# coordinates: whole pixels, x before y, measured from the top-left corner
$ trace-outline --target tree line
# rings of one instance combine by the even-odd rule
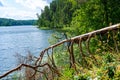
[[[120,22],[120,14],[119,16],[120,10],[120,1],[118,0],[63,0],[53,0],[50,4],[50,6],[45,6],[44,10],[41,10],[41,15],[38,14],[38,19],[37,23],[40,28],[42,27],[51,28],[61,28],[74,33],[75,34],[80,34],[88,32],[92,30],[94,30],[99,29],[103,27],[108,26],[111,24],[115,24]]]
[[[36,20],[16,20],[12,19],[0,18],[0,26],[8,26],[21,25],[35,25],[36,24]]]

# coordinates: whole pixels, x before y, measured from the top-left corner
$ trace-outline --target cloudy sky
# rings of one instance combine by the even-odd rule
[[[18,20],[23,19],[21,20],[26,19],[37,19],[36,13],[40,13],[39,14],[41,13],[41,9],[45,9],[44,8],[47,4],[49,7],[49,3],[53,0],[0,0],[0,18],[10,18]]]

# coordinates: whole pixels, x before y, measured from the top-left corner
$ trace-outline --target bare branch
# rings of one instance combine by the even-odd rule
[[[24,67],[28,67],[34,69],[35,69],[35,67],[25,64],[20,64],[19,66],[11,70],[0,76],[0,79],[4,77],[13,72],[19,70],[24,66]]]
[[[53,61],[54,61],[53,58],[53,52],[52,55],[52,59],[51,59],[53,63],[51,64],[53,65],[51,65],[47,63],[42,64],[41,62],[42,62],[43,57],[45,53],[47,53],[48,50],[51,49],[53,50],[54,48],[60,45],[66,43],[64,42],[68,42],[72,43],[72,45],[68,46],[68,50],[70,54],[70,61],[73,61],[69,63],[72,63],[72,67],[74,65],[75,61],[73,52],[73,43],[78,43],[80,48],[82,48],[82,43],[81,45],[82,40],[86,41],[87,39],[88,44],[87,45],[87,49],[89,49],[89,42],[90,38],[96,36],[94,35],[104,34],[109,31],[116,30],[120,28],[120,24],[118,24],[108,27],[93,31],[85,34],[74,37],[70,39],[66,39],[53,45],[52,45],[49,47],[45,49],[41,52],[39,57],[37,59],[34,65],[34,66],[29,65],[25,64],[21,64],[17,67],[11,70],[0,76],[0,79],[10,74],[11,73],[20,69],[23,67],[28,67],[36,71],[35,72],[33,75],[34,76],[35,75],[38,68],[38,67],[42,67],[42,68],[46,66],[48,66],[48,67],[52,72],[53,74],[53,72],[57,74],[57,75],[61,75],[58,69],[54,67],[51,66],[55,65]],[[116,48],[117,50],[117,45],[116,44],[118,43],[115,42]],[[81,54],[84,55],[82,53],[82,49],[80,49]],[[32,58],[30,55],[30,60]],[[89,50],[88,52],[90,52]]]

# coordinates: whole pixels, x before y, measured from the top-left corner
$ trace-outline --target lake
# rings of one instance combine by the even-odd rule
[[[51,36],[52,32],[51,30],[41,30],[39,29],[35,26],[11,26],[9,27],[0,27],[0,75],[9,70],[16,67],[17,63],[17,57],[15,57],[16,53],[20,53],[19,54],[24,56],[28,54],[28,51],[30,51],[33,55],[38,56],[40,52],[40,51],[49,46],[48,38]]]

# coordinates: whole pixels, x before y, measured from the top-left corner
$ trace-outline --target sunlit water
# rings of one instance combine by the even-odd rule
[[[0,27],[0,74],[2,74],[7,71],[15,67],[17,63],[16,61],[17,57],[15,57],[16,53],[18,53],[25,56],[26,54],[27,56],[28,52],[29,50],[33,55],[38,56],[41,50],[42,50],[47,47],[48,47],[49,43],[48,44],[48,39],[51,35],[52,31],[48,30],[40,30],[34,26],[12,26],[10,27]]]

